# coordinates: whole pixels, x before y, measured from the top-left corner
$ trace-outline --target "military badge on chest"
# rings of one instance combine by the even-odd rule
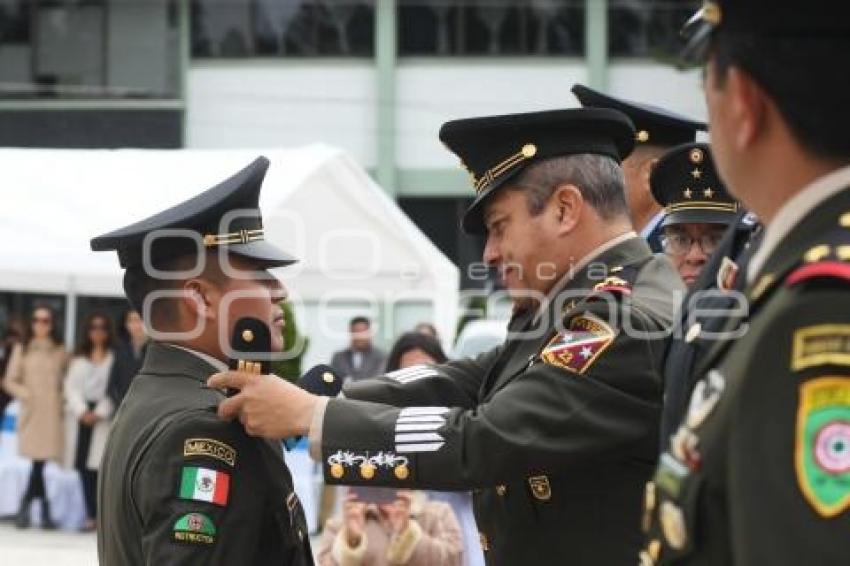
[[[592,366],[615,339],[616,333],[609,325],[597,317],[589,314],[583,314],[572,319],[565,330],[558,332],[543,349],[540,354],[540,358],[546,363],[579,374],[583,374]]]

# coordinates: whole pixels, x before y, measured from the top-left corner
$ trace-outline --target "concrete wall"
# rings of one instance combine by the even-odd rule
[[[347,149],[367,168],[376,166],[376,71],[371,61],[340,61],[296,62],[255,60],[240,62],[193,62],[188,75],[187,122],[187,147],[222,147],[292,145],[321,141]],[[396,70],[396,141],[397,167],[402,170],[455,170],[458,161],[440,144],[437,135],[441,123],[452,118],[577,106],[577,102],[569,91],[573,83],[587,81],[587,68],[582,60],[485,60],[422,60],[401,60]],[[666,107],[696,117],[705,117],[698,71],[686,73],[648,61],[613,62],[609,69],[609,90],[613,94]]]
[[[296,146],[321,141],[346,149],[367,168],[375,166],[375,72],[370,61],[358,62],[322,62],[305,65],[273,61],[254,60],[250,61],[196,63],[189,69],[187,85],[187,148]]]

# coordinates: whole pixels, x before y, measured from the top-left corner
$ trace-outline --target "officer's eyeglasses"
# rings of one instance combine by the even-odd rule
[[[664,251],[672,255],[683,255],[688,253],[695,242],[699,245],[699,247],[705,255],[711,255],[717,248],[719,243],[723,236],[723,232],[704,234],[698,238],[694,238],[686,234],[665,234],[661,239]]]

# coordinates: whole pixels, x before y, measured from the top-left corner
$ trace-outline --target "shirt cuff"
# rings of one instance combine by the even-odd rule
[[[393,538],[387,550],[387,559],[390,564],[407,564],[410,560],[418,544],[422,538],[423,534],[422,528],[415,520],[411,518],[406,529]]]
[[[323,423],[326,410],[329,399],[328,397],[319,397],[315,406],[308,434],[308,451],[311,458],[316,461],[322,461],[322,441]]]
[[[332,548],[332,555],[336,563],[340,566],[357,566],[361,565],[365,556],[367,547],[367,537],[365,531],[361,536],[361,540],[357,547],[352,547],[348,545],[345,528],[342,528],[335,538]]]

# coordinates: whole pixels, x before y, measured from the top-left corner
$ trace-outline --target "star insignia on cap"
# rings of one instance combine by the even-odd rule
[[[707,198],[712,198],[714,194],[714,192],[711,188],[707,188],[703,191],[703,195]]]
[[[685,198],[687,199],[691,199],[693,191],[689,188],[686,188],[683,192]]]
[[[695,168],[691,173],[694,179],[700,179],[702,175],[702,172],[697,168]]]

